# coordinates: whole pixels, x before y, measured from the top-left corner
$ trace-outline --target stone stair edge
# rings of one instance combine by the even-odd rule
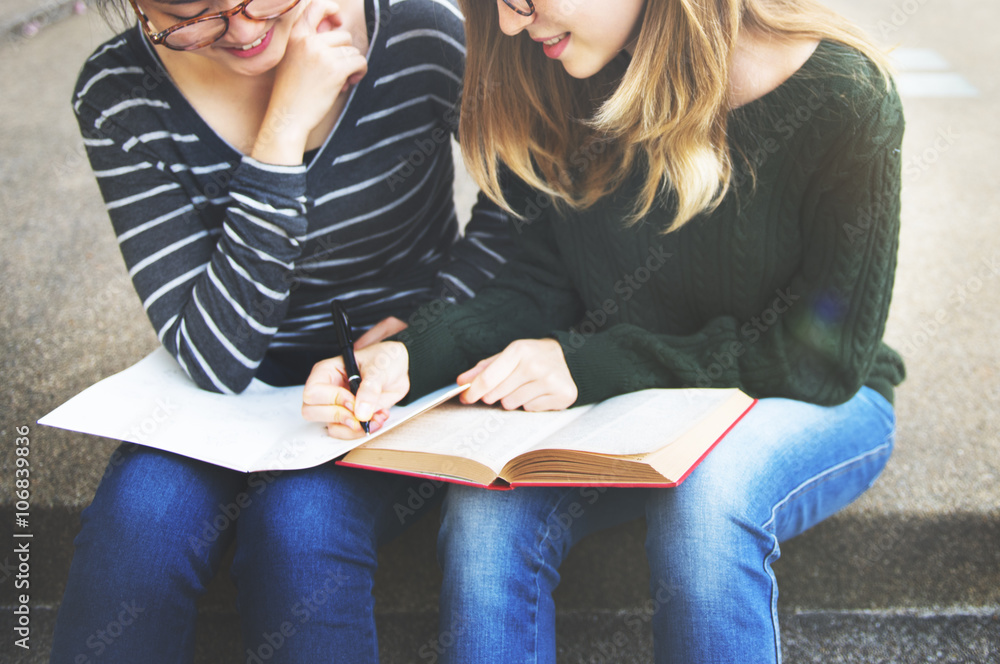
[[[854,610],[938,606],[951,607],[1000,605],[1000,512],[927,515],[902,519],[849,510],[782,545],[782,557],[775,566],[784,610]],[[561,605],[589,610],[602,607],[621,608],[640,606],[645,600],[648,575],[642,548],[644,529],[640,521],[617,526],[608,536],[587,538],[576,547],[562,567],[564,581],[556,593]],[[376,587],[376,599],[389,611],[426,607],[436,594],[440,579],[434,552],[436,515],[430,515],[401,537],[382,548]],[[78,510],[63,508],[32,513],[35,602],[57,604],[61,595],[72,554],[72,540],[78,529]],[[234,592],[226,574],[220,574],[210,589],[207,606],[228,606]],[[0,506],[0,521],[13,521],[13,512]],[[610,556],[618,556],[621,565],[605,565]]]
[[[985,664],[993,662],[1000,649],[1000,612],[982,615],[937,615],[921,616],[869,613],[831,613],[797,614],[779,610],[784,664],[874,664],[878,663],[907,664]],[[652,661],[652,637],[646,624],[638,632],[623,629],[622,614],[596,611],[571,613],[557,611],[557,663],[562,664],[585,662],[614,662],[622,664]],[[430,654],[439,643],[436,612],[378,614],[379,648],[382,661],[395,663],[436,661]],[[199,619],[195,664],[222,664],[244,660],[238,621],[233,614],[202,612]],[[10,640],[0,641],[0,659],[25,664],[41,664],[47,661],[55,613],[51,608],[36,611],[31,651],[15,652]]]
[[[85,4],[88,9],[93,4],[89,1],[77,0],[49,0],[39,3],[37,8],[4,16],[0,13],[0,37],[11,40],[31,38],[41,29],[65,18],[85,10],[80,7]]]

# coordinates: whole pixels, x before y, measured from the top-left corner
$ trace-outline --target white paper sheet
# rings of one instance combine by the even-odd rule
[[[301,416],[302,386],[275,388],[255,379],[241,395],[221,395],[199,389],[185,374],[165,349],[159,348],[137,364],[92,386],[39,420],[40,424],[151,446],[240,471],[289,470],[312,467],[336,458],[371,438],[352,441],[340,441],[329,437],[323,424],[305,421]],[[462,390],[452,385],[404,407],[395,407],[390,412],[390,422],[397,424],[426,407],[429,402],[442,400]]]

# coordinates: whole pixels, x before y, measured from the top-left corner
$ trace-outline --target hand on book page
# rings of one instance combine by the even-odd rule
[[[523,339],[511,343],[501,353],[485,359],[456,379],[459,384],[471,384],[469,388],[460,398],[463,403],[470,404],[479,401],[491,405],[499,401],[505,410],[523,409],[528,412],[563,410],[571,406],[577,399],[578,391],[568,367],[559,342],[553,339]]]
[[[369,422],[372,433],[381,428],[388,416],[388,409],[402,399],[409,392],[408,356],[405,346],[398,342],[381,342],[356,351],[355,355],[362,380],[356,396],[351,392],[343,358],[337,357],[322,361],[315,365],[303,388],[302,417],[309,421],[326,423],[330,437],[347,440],[359,438],[364,435],[360,422]]]

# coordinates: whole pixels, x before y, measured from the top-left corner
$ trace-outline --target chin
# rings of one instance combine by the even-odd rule
[[[257,76],[265,74],[275,68],[280,63],[283,53],[272,53],[269,48],[268,51],[250,59],[241,59],[235,56],[229,56],[224,58],[226,64],[231,71],[240,75],[247,76]]]
[[[570,63],[562,63],[567,74],[572,77],[578,79],[585,79],[590,77],[597,73],[596,69],[569,62]]]
[[[590,58],[586,59],[568,59],[562,62],[565,70],[568,75],[577,79],[587,79],[599,73],[608,63]]]

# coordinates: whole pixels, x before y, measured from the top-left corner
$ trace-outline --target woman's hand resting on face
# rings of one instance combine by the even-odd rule
[[[458,384],[472,383],[459,399],[467,404],[479,401],[488,404],[500,402],[504,409],[511,410],[522,408],[527,411],[561,410],[570,407],[577,399],[578,391],[568,367],[560,344],[555,339],[526,339],[513,342],[500,353],[484,360],[458,377]]]
[[[340,94],[359,82],[367,72],[367,61],[364,54],[354,45],[351,32],[341,23],[339,5],[329,0],[311,0],[299,15],[291,29],[283,58],[275,70],[275,80],[269,104],[251,156],[261,162],[282,165],[300,164],[310,132],[323,120]]]

